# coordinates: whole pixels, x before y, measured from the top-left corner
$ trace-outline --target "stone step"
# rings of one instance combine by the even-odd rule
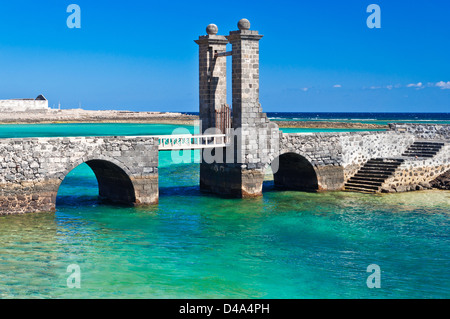
[[[398,158],[374,158],[376,159],[371,159],[366,163],[403,163],[404,161],[404,159]]]
[[[402,154],[402,156],[409,157],[417,157],[415,156],[425,158],[430,158],[434,157],[434,155],[430,155],[426,154],[425,155],[421,154]]]
[[[386,179],[387,178],[378,177],[360,176],[356,176],[356,175],[352,177],[347,181],[366,181],[377,182],[381,182],[381,183],[385,181]]]
[[[381,186],[384,181],[380,181],[366,180],[362,179],[362,180],[359,179],[357,180],[353,178],[351,178],[347,181],[346,185],[357,184],[364,185]]]
[[[393,167],[397,167],[403,163],[404,162],[383,162],[367,161],[363,166],[369,165],[372,166],[388,167],[393,166]]]
[[[412,150],[408,149],[403,152],[403,154],[408,154],[413,153],[418,154],[433,155],[433,156],[437,154],[439,151],[422,150]]]
[[[377,192],[374,190],[362,188],[356,187],[345,186],[344,189],[346,191],[356,192],[363,193],[368,193],[373,194]]]
[[[371,178],[386,179],[393,175],[393,173],[392,172],[388,173],[372,172],[367,172],[363,171],[365,172],[358,172],[352,177],[363,178]]]
[[[410,157],[431,158],[435,156],[445,144],[440,142],[431,142],[426,141],[422,142],[415,142],[408,147],[401,156]]]
[[[367,169],[377,171],[392,171],[392,172],[400,165],[377,165],[367,164],[360,168],[363,169]]]
[[[410,150],[439,150],[443,147],[439,146],[434,146],[436,147],[428,146],[415,146],[413,145],[407,148]]]
[[[380,186],[368,184],[362,183],[347,182],[345,185],[345,187],[354,187],[358,188],[371,189],[376,191],[379,190]]]
[[[417,154],[432,155],[436,155],[437,151],[427,151],[415,150],[411,150],[409,149],[405,151],[404,154]]]
[[[384,164],[391,165],[401,164],[403,161],[401,159],[383,160],[374,160],[370,159],[372,160],[367,161],[367,163],[371,163],[375,164],[384,165]]]
[[[365,171],[382,172],[386,172],[390,173],[395,171],[396,167],[378,167],[368,166],[364,166],[358,171]]]
[[[375,178],[386,179],[392,175],[392,174],[373,173],[364,172],[359,172],[355,174],[354,177],[363,178]]]
[[[435,155],[439,152],[437,151],[429,151],[413,150],[407,150],[402,153],[404,154],[417,154],[432,155],[434,156]]]
[[[446,144],[442,142],[415,142],[411,145],[434,145],[443,146]]]

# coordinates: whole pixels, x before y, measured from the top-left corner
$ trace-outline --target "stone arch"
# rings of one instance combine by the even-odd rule
[[[94,156],[90,157],[85,157],[75,161],[62,172],[60,173],[58,177],[60,181],[55,190],[53,198],[53,202],[56,206],[56,198],[60,185],[67,175],[75,168],[84,163],[85,163],[91,168],[95,175],[98,183],[99,197],[101,200],[121,204],[135,205],[137,201],[137,197],[134,183],[134,179],[129,169],[122,163],[116,159],[103,156]]]
[[[272,167],[274,178],[274,183],[275,187],[284,189],[315,192],[323,188],[320,183],[320,173],[315,166],[313,166],[310,160],[304,156],[294,152],[287,152],[279,155],[272,163]],[[278,162],[274,165],[274,161]]]

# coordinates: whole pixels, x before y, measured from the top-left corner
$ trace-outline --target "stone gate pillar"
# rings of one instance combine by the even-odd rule
[[[248,20],[242,19],[238,24],[239,31],[231,31],[227,37],[232,46],[232,95],[233,117],[233,128],[245,128],[252,127],[265,116],[259,103],[259,41],[263,36],[258,34],[258,31],[249,30],[250,24]],[[254,116],[258,114],[258,119]]]
[[[233,31],[226,37],[232,45],[232,115],[232,144],[222,149],[214,149],[213,153],[218,161],[211,163],[205,163],[203,156],[200,168],[200,188],[214,193],[239,197],[252,197],[262,195],[262,186],[265,169],[277,155],[279,144],[279,131],[277,125],[270,122],[265,113],[263,113],[259,101],[259,41],[262,37],[258,32],[249,30],[250,24],[248,20],[243,19],[238,22],[239,31]],[[210,120],[206,121],[206,116],[203,110],[213,110],[212,105],[226,100],[226,93],[219,84],[220,90],[214,90],[214,86],[207,86],[209,66],[215,66],[211,73],[211,77],[219,72],[225,72],[225,61],[221,62],[222,56],[212,62],[204,52],[209,51],[210,41],[216,39],[210,35],[196,41],[200,46],[200,114],[204,127],[212,127]],[[225,42],[221,42],[220,50],[225,49]],[[225,86],[225,75],[219,81],[223,78]],[[203,154],[209,151],[204,150]],[[204,88],[209,88],[205,92]],[[216,69],[219,64],[220,68]]]
[[[215,53],[225,52],[228,41],[225,36],[217,35],[218,29],[216,25],[210,23],[206,30],[208,35],[199,37],[195,42],[199,45],[199,112],[201,124],[201,133],[210,128],[215,127],[215,111],[220,109],[226,102],[226,58],[216,58]]]
[[[236,149],[237,159],[241,164],[241,197],[247,197],[258,196],[262,194],[262,184],[264,177],[265,169],[278,154],[279,142],[279,133],[278,126],[270,121],[262,110],[259,100],[259,41],[263,36],[254,30],[250,30],[250,22],[246,19],[241,19],[238,23],[239,30],[230,32],[227,38],[232,46],[232,86],[233,128],[236,133]]]

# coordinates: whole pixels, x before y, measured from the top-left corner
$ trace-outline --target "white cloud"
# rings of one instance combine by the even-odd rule
[[[381,89],[385,89],[392,90],[394,88],[398,88],[400,87],[397,83],[396,85],[392,85],[380,86],[370,86],[369,89],[374,90]]]
[[[421,82],[416,83],[418,84],[412,83],[413,84],[408,84],[407,87],[408,87],[422,88],[423,87],[423,83]]]
[[[343,86],[339,84],[337,84],[332,87],[334,88],[340,88]]]
[[[367,88],[374,90],[377,89],[386,89],[391,90],[395,88],[400,88],[404,87],[409,88],[415,88],[416,90],[425,89],[423,88],[437,87],[443,89],[450,89],[450,81],[444,82],[445,81],[441,81],[436,83],[434,82],[430,82],[423,84],[425,83],[420,82],[416,83],[412,83],[405,85],[398,84],[394,85],[378,86],[371,86]],[[366,88],[365,86],[364,89]]]
[[[436,87],[440,87],[442,89],[450,89],[450,81],[445,82],[443,81],[439,81],[441,82],[437,82],[435,85]]]
[[[303,91],[305,92],[308,91],[308,88],[306,87],[299,89]]]

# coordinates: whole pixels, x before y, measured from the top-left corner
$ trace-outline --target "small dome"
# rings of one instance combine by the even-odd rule
[[[250,23],[248,19],[241,19],[240,21],[239,19],[238,26],[239,30],[249,30],[250,28]]]
[[[218,33],[218,29],[217,25],[213,24],[209,24],[206,29],[207,34],[210,35],[216,35]]]

